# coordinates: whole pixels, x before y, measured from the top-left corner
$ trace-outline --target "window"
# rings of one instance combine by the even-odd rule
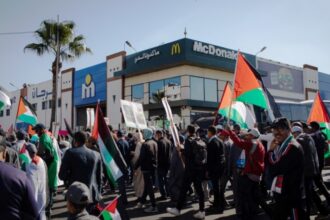
[[[10,109],[6,109],[6,116],[10,116]]]
[[[204,79],[200,77],[195,77],[191,76],[190,79],[190,96],[192,100],[199,100],[204,101]]]
[[[180,100],[181,98],[181,77],[175,77],[167,79],[164,80],[165,86],[165,94],[169,101],[170,100]]]
[[[165,96],[164,85],[164,80],[157,80],[159,81],[150,82],[149,85],[149,99],[150,103],[160,103],[162,98]]]
[[[4,113],[2,109],[0,112],[0,118],[1,116],[2,118]]]
[[[37,111],[37,103],[33,103],[32,106],[33,110],[36,111]]]
[[[61,107],[61,98],[59,98],[58,101],[58,107]]]
[[[49,109],[53,108],[52,107],[52,100],[47,101],[49,102]]]
[[[136,84],[138,85],[133,85],[132,88],[132,101],[135,102],[143,102],[144,98],[144,84]]]
[[[211,79],[204,79],[205,96],[205,101],[216,102],[218,102],[218,98],[217,93],[218,95],[217,88],[217,80]]]
[[[47,108],[47,101],[43,101],[42,104],[42,110],[48,109]]]

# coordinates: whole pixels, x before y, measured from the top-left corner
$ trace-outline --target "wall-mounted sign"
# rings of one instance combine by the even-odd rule
[[[180,54],[181,52],[181,47],[179,43],[174,43],[173,45],[172,43],[171,51],[171,55]]]
[[[32,97],[33,99],[38,98],[45,98],[46,101],[49,98],[47,97],[52,95],[52,91],[48,91],[44,89],[42,89],[39,91],[40,90],[36,87],[32,89]]]
[[[85,78],[85,81],[82,85],[82,96],[81,94],[82,99],[93,97],[95,96],[95,85],[93,81],[92,75],[89,73],[88,73]]]
[[[145,52],[135,58],[135,63],[137,63],[142,60],[148,60],[152,58],[153,57],[160,55],[160,51],[156,49],[154,49],[149,52]]]
[[[219,47],[209,44],[203,43],[198,41],[194,41],[193,47],[193,51],[210,55],[221,57],[229,59],[236,60],[237,56],[237,53],[233,50],[229,50]]]
[[[74,104],[75,106],[96,104],[99,101],[105,101],[106,99],[106,62],[99,64],[74,72],[74,77],[73,88]]]

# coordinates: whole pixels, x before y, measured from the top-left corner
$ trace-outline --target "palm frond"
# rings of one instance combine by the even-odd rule
[[[27,45],[24,48],[24,53],[27,50],[35,52],[40,56],[47,52],[49,52],[49,50],[48,46],[42,43],[31,43]]]

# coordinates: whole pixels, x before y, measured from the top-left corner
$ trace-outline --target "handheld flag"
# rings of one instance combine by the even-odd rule
[[[315,121],[319,123],[320,125],[320,127],[325,128],[321,131],[327,136],[328,143],[330,143],[330,119],[325,105],[321,97],[319,92],[317,92],[313,105],[310,112],[309,117],[307,121],[309,123],[313,121]],[[330,148],[325,155],[326,158],[330,157]]]
[[[254,127],[255,122],[255,118],[253,114],[244,104],[244,103],[236,101],[231,103],[232,92],[229,83],[227,82],[225,86],[223,94],[221,100],[220,100],[218,109],[217,114],[219,114],[223,117],[228,117],[243,128],[250,128]],[[229,114],[229,111],[231,111],[231,114]]]
[[[237,61],[235,73],[233,99],[236,101],[240,101],[244,103],[254,105],[266,109],[268,108],[267,101],[261,83],[257,78],[256,74],[258,74],[254,68],[252,68],[239,51],[237,57]]]
[[[31,104],[21,96],[20,99],[18,106],[18,108],[16,122],[23,122],[25,123],[33,126],[37,124],[38,121],[37,118],[36,114]]]
[[[127,171],[127,167],[126,163],[121,154],[106,123],[103,116],[102,111],[98,103],[96,110],[96,114],[92,136],[97,140],[103,162],[104,162],[108,176],[114,185],[116,185],[116,181]]]
[[[121,217],[117,209],[118,197],[116,197],[113,201],[108,204],[103,210],[100,215],[100,219],[105,220],[121,220]]]
[[[0,91],[0,110],[3,110],[5,107],[6,106],[10,107],[11,106],[11,102],[10,99],[4,92]]]

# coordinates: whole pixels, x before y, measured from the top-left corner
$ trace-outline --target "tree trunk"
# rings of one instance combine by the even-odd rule
[[[56,57],[52,64],[52,89],[51,112],[50,128],[49,131],[52,131],[53,122],[55,122],[56,114],[56,106],[58,102],[57,101],[57,76],[58,78],[56,66],[56,60],[57,62]],[[59,72],[61,68],[61,62],[59,62],[58,71]]]

